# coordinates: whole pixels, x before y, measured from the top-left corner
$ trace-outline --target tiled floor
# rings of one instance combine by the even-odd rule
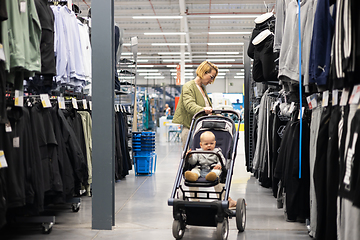
[[[133,171],[126,178],[116,184],[116,221],[112,231],[106,230],[91,230],[91,198],[83,196],[80,211],[76,213],[71,211],[71,205],[65,205],[54,207],[47,212],[56,216],[56,222],[50,234],[42,234],[40,224],[27,225],[20,223],[12,228],[0,231],[0,239],[39,240],[47,239],[56,240],[79,240],[115,239],[128,240],[153,240],[174,239],[172,235],[172,207],[167,206],[167,200],[170,196],[178,166],[181,149],[181,143],[169,143],[157,138],[156,149],[158,159],[156,173],[152,176],[135,176]],[[272,197],[271,190],[259,186],[256,179],[245,171],[243,143],[240,139],[238,154],[235,167],[230,194],[233,199],[244,197],[247,203],[247,219],[246,230],[242,233],[238,232],[234,218],[229,220],[230,229],[228,240],[258,239],[265,240],[294,240],[309,239],[305,225],[301,223],[291,223],[284,220],[283,211],[276,208],[276,200]],[[183,239],[195,239],[199,240],[216,239],[216,228],[188,226]]]

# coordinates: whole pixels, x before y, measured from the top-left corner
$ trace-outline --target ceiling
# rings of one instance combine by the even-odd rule
[[[221,71],[218,78],[228,78],[241,77],[240,70],[243,66],[244,42],[250,38],[252,30],[255,26],[254,19],[262,14],[273,10],[275,6],[275,0],[266,1],[260,0],[231,0],[227,1],[219,0],[133,0],[129,1],[119,0],[114,0],[115,24],[124,31],[124,41],[121,58],[133,59],[129,38],[138,37],[138,55],[137,60],[139,73],[137,77],[140,81],[146,79],[159,79],[162,83],[171,84],[175,82],[175,65],[179,64],[180,52],[185,51],[186,80],[193,78],[196,74],[189,69],[195,69],[203,60],[209,60],[217,65]],[[73,4],[77,4],[82,12],[81,15],[86,16],[92,0],[73,0]],[[120,64],[118,68],[129,69],[127,64]],[[178,17],[178,19],[161,19],[165,16]],[[154,75],[143,71],[157,70]],[[186,46],[170,46],[181,42]],[[127,75],[120,75],[120,79],[126,79]],[[133,17],[145,17],[145,19],[137,19]],[[166,44],[163,46],[156,46],[160,44]],[[167,35],[171,32],[175,35]],[[146,17],[157,17],[152,19]]]

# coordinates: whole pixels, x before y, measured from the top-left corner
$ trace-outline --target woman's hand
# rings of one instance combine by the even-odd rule
[[[205,114],[211,114],[212,112],[212,108],[210,107],[204,107]]]

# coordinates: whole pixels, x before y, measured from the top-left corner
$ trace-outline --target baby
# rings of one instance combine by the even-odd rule
[[[185,179],[189,181],[193,182],[197,181],[200,176],[205,178],[208,181],[214,181],[218,178],[221,173],[221,166],[220,161],[215,153],[219,154],[221,158],[223,163],[225,164],[225,159],[222,153],[220,148],[215,148],[216,143],[215,136],[211,131],[204,131],[200,136],[200,145],[201,149],[196,149],[198,150],[207,151],[211,151],[215,154],[194,154],[190,156],[188,160],[191,165],[196,165],[190,172],[189,170],[185,172]],[[190,149],[188,153],[192,150]]]

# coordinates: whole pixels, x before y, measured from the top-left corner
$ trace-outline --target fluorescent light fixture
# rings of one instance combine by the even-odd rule
[[[172,68],[176,68],[178,66],[176,65],[166,65],[167,67]]]
[[[194,77],[192,76],[185,76],[185,79],[194,79]],[[178,77],[174,76],[174,80],[175,79]]]
[[[219,71],[218,76],[222,76],[227,74],[225,73],[220,73]]]
[[[185,72],[192,72],[195,70],[193,69],[189,69],[185,68]],[[170,72],[175,72],[178,70],[174,69],[170,69]]]
[[[223,61],[228,62],[233,62],[237,60],[233,59],[229,59],[223,58],[225,59],[206,59],[207,61],[214,62],[225,62]]]
[[[230,43],[207,43],[207,45],[211,46],[226,45],[244,45],[244,43],[242,42],[234,42]]]
[[[123,43],[122,46],[131,46],[131,44],[129,43]]]
[[[182,53],[180,52],[158,52],[158,55],[179,55]],[[187,55],[191,54],[189,52],[185,52],[186,56]]]
[[[144,35],[186,35],[186,33],[184,32],[156,32],[150,33],[152,32],[146,32],[148,33],[144,33]]]
[[[241,72],[244,72],[244,69],[240,69]]]
[[[193,73],[185,73],[185,75],[189,75],[193,76]],[[171,73],[171,75],[175,75],[176,77],[177,73]]]
[[[243,77],[244,73],[245,72],[239,72],[241,73],[236,73],[236,75],[242,75]]]
[[[161,61],[166,62],[179,62],[182,60],[178,59],[164,59]],[[187,59],[185,59],[185,62],[191,62],[191,60]]]
[[[144,59],[138,59],[137,62],[148,62],[150,60]]]
[[[146,67],[151,68],[155,66],[153,65],[137,65],[138,69],[140,67]],[[128,67],[132,68],[136,66],[134,65],[128,65]]]
[[[226,77],[224,76],[217,76],[216,79],[224,79]]]
[[[231,70],[227,69],[218,69],[219,72],[226,71],[227,72]]]
[[[144,69],[138,69],[137,72],[157,72],[160,70],[156,69],[150,69],[146,70],[148,69],[142,70]]]
[[[150,45],[155,46],[186,46],[189,44],[185,43],[153,43]]]
[[[163,79],[166,77],[162,76],[148,76],[144,77],[144,79]]]
[[[218,65],[219,68],[224,67],[232,67],[234,65],[229,65],[225,64],[223,65]]]
[[[123,79],[134,79],[136,77],[133,76],[128,77],[130,76],[127,77],[121,77],[121,76],[118,78]]]
[[[243,80],[244,76],[234,76],[234,78],[242,78]]]
[[[133,53],[131,52],[125,52],[121,53],[121,55],[133,55]],[[141,55],[140,51],[139,53],[138,51],[137,55]]]
[[[161,74],[162,73],[157,73],[152,72],[148,73],[140,73],[137,75],[142,76],[154,75],[155,77],[155,75],[160,76]]]
[[[131,18],[136,19],[181,19],[184,17],[182,16],[134,16]]]
[[[235,55],[239,54],[239,52],[207,52],[208,55]]]
[[[210,18],[256,18],[260,16],[259,14],[255,15],[256,14],[230,14],[232,15],[228,14],[230,15],[211,15]]]
[[[244,35],[248,35],[252,33],[253,32],[208,32],[208,34],[231,34]]]

